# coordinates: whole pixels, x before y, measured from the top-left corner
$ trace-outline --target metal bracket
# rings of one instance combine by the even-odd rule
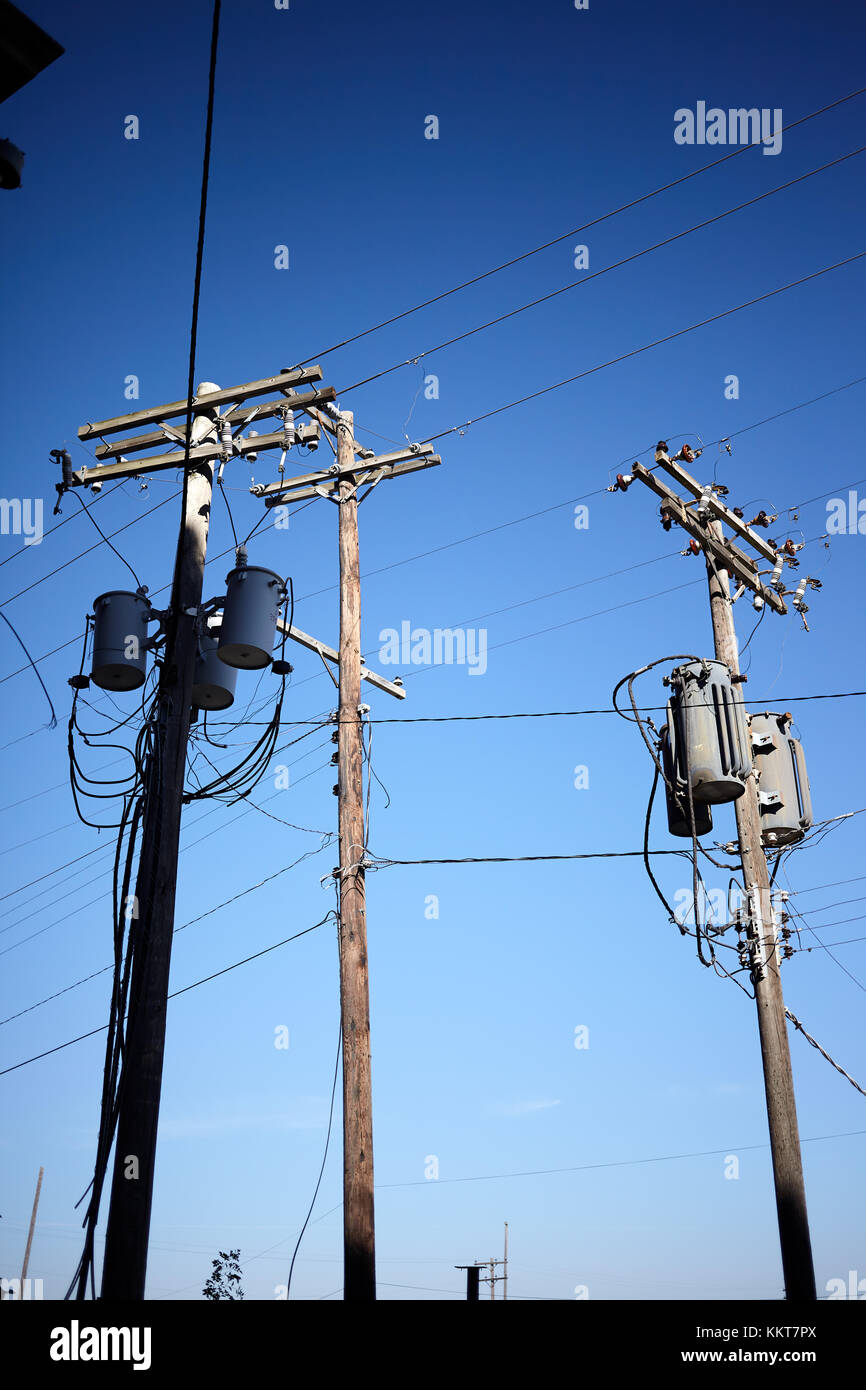
[[[771,810],[782,806],[782,799],[778,791],[771,789],[765,790],[759,790],[758,796],[759,806],[760,809]]]
[[[752,737],[752,748],[753,752],[759,752],[772,750],[775,746],[775,742],[771,733],[766,733]]]

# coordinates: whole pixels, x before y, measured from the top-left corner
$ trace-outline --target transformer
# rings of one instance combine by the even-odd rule
[[[769,849],[798,843],[813,823],[812,803],[802,744],[790,732],[792,722],[789,714],[766,712],[751,716],[751,729],[754,764],[759,774],[759,802],[762,844]]]
[[[228,666],[242,669],[263,669],[271,663],[278,615],[286,594],[282,577],[269,570],[254,565],[235,568],[227,577],[227,590],[218,650],[219,659]]]
[[[150,615],[150,604],[142,594],[125,591],[108,591],[94,601],[94,633],[91,678],[96,685],[110,691],[130,691],[141,687],[146,679],[147,639],[147,625]]]
[[[201,634],[197,651],[192,698],[193,705],[206,710],[223,710],[229,708],[234,702],[237,677],[237,669],[220,660],[218,653],[221,621],[218,616],[208,621],[207,630]]]
[[[694,798],[690,809],[687,784],[677,777],[668,729],[667,724],[660,730],[660,749],[663,769],[666,781],[665,790],[669,833],[677,837],[692,838],[691,810],[694,810],[694,834],[699,837],[712,831],[712,817],[709,805]]]
[[[672,757],[678,781],[685,788],[690,783],[694,802],[715,804],[733,801],[741,796],[752,767],[746,713],[739,693],[733,685],[729,668],[717,659],[707,659],[687,663],[675,669],[670,677],[673,693],[668,705],[668,726]]]

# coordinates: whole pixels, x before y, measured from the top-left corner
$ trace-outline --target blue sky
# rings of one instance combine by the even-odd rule
[[[472,6],[223,5],[196,379],[232,386],[314,357],[369,446],[429,437],[864,250],[862,155],[582,286],[573,248],[587,245],[591,273],[866,144],[862,96],[787,132],[777,156],[755,149],[341,350],[329,346],[688,173],[729,150],[675,144],[674,111],[697,106],[779,108],[789,123],[861,86],[864,18],[857,6],[608,3]],[[382,868],[368,878],[380,1298],[459,1298],[463,1277],[452,1266],[501,1254],[503,1221],[510,1223],[512,1296],[599,1299],[779,1297],[781,1278],[754,1004],[696,962],[694,947],[666,922],[639,860]],[[866,492],[860,384],[738,436],[737,431],[864,376],[860,261],[438,441],[443,466],[379,488],[360,510],[364,649],[374,666],[386,628],[485,629],[488,669],[406,667],[406,702],[368,693],[373,717],[606,708],[622,674],[668,653],[712,651],[702,567],[662,528],[650,493],[605,494],[610,478],[661,438],[708,442],[696,473],[725,480],[736,503],[780,512],[774,532],[807,539],[800,571],[823,579],[808,618],[766,616],[748,650],[748,698],[796,712],[818,820],[864,806],[858,699],[788,703],[798,696],[864,689],[861,590],[866,538],[843,534],[826,546],[827,498]],[[47,451],[67,446],[80,467],[79,424],[131,411],[124,379],[138,376],[141,407],[180,398],[185,390],[211,6],[68,7],[28,0],[26,12],[66,47],[66,55],[5,105],[2,133],[26,151],[23,188],[4,197],[6,284],[4,497],[43,497],[47,532],[57,476]],[[247,1296],[274,1298],[308,1207],[322,1155],[338,1024],[336,941],[331,924],[171,1003],[147,1296],[197,1298],[217,1248],[241,1247]],[[111,838],[77,824],[68,787],[65,726],[85,615],[97,594],[132,582],[105,544],[44,579],[100,539],[70,498],[59,531],[15,556],[21,537],[0,536],[0,603],[39,663],[60,723],[35,733],[48,711],[32,669],[4,680],[3,893],[76,862],[2,902],[3,1019],[109,964]],[[391,860],[565,854],[640,848],[652,767],[636,732],[611,715],[375,727],[372,801],[370,847]],[[38,1165],[47,1169],[30,1272],[61,1297],[79,1254],[77,1201],[92,1172],[103,1048],[100,1035],[4,1076],[2,1272],[18,1272]],[[318,847],[337,815],[327,729],[276,761],[292,764],[288,791],[265,778],[255,798],[299,832],[242,807],[194,804],[186,814],[176,921],[182,925]],[[791,1040],[818,1285],[864,1266],[863,1099],[798,1035]],[[330,848],[182,932],[175,941],[171,985],[177,990],[318,921],[332,905]],[[860,986],[820,949],[785,965],[786,1002],[827,1050],[862,1082],[864,941],[833,951]],[[298,625],[332,643],[337,637],[335,513],[324,501],[250,542],[250,561],[293,575]],[[859,939],[863,821],[857,816],[791,859],[786,881],[823,942]],[[167,472],[103,495],[94,513],[144,581],[155,592],[170,580],[179,479]],[[104,1023],[110,977],[104,974],[2,1027],[7,1066]],[[337,1296],[341,1284],[340,1143],[337,1132],[291,1290],[299,1298]],[[333,708],[334,690],[314,656],[298,650],[283,717],[311,721]],[[260,518],[247,464],[231,463],[225,483],[239,532]],[[415,363],[436,344],[573,281],[573,291]],[[276,678],[240,676],[236,713],[273,695]],[[226,508],[216,499],[210,555],[232,545]],[[686,864],[671,858],[659,870],[670,897],[691,881]],[[9,630],[0,635],[3,678],[24,664]],[[227,555],[208,567],[205,594],[223,593]],[[638,685],[644,704],[660,704],[662,667]],[[735,610],[743,642],[756,617],[744,600]],[[721,807],[713,839],[733,835],[733,813]],[[275,477],[276,456],[259,456],[256,482]],[[354,382],[398,363],[409,364],[358,391]],[[651,843],[672,848],[659,806]],[[585,496],[590,524],[576,529],[574,505]],[[127,115],[139,116],[139,140],[123,138]],[[724,1178],[726,1156],[740,1157],[739,1179]],[[94,769],[118,756],[94,747]],[[438,400],[418,389],[435,373]]]

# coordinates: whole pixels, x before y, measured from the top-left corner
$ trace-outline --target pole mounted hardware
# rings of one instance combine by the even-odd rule
[[[306,424],[290,430],[287,421],[295,410],[310,410],[336,395],[332,387],[301,393],[294,388],[321,381],[322,369],[316,365],[193,397],[194,422],[188,460],[191,467],[219,459],[225,462],[232,457],[255,456],[269,449],[287,449],[286,438],[315,450],[320,438],[318,422]],[[189,401],[183,400],[80,426],[77,436],[83,441],[98,439],[102,442],[96,448],[97,466],[84,466],[71,474],[70,485],[99,488],[105,480],[142,475],[183,466],[186,444],[185,425],[174,426],[166,422],[187,414]],[[281,428],[268,434],[241,435],[244,428],[252,419],[282,418]],[[150,424],[160,427],[155,432],[136,434],[116,444],[105,444],[105,437]],[[130,460],[127,455],[169,444],[174,446],[171,451],[148,454],[137,460]],[[279,391],[280,401],[242,404]],[[206,428],[209,415],[213,428]],[[221,414],[221,407],[230,407]]]
[[[812,1303],[817,1297],[787,1026],[780,971],[781,957],[789,955],[785,924],[780,948],[765,847],[799,832],[810,814],[809,806],[800,807],[798,827],[774,824],[785,816],[766,797],[762,806],[755,766],[733,803],[746,904],[735,921],[740,939],[740,964],[751,972],[758,1022],[781,1255],[786,1300]],[[792,592],[792,605],[804,620],[806,590],[819,587],[821,582],[804,576],[793,592],[784,588],[783,567],[796,567],[796,543],[787,540],[781,547],[760,533],[778,519],[760,511],[747,522],[741,509],[729,507],[722,499],[727,492],[717,484],[702,485],[682,467],[699,456],[686,445],[673,459],[663,439],[656,447],[655,466],[665,472],[686,496],[680,496],[651,470],[636,462],[628,479],[622,477],[610,491],[625,491],[632,481],[640,481],[659,498],[662,523],[668,530],[676,523],[705,556],[716,660],[730,671],[732,684],[740,678],[739,653],[729,578],[737,580],[738,594],[748,589],[758,610],[765,604],[781,615],[787,612],[784,595]],[[757,556],[751,557],[725,533],[725,527]],[[768,584],[763,581],[760,561],[771,566]],[[764,792],[771,791],[774,771],[768,771]],[[752,764],[751,741],[745,750]]]
[[[371,481],[374,474],[379,474],[376,482],[440,465],[441,459],[430,446],[410,445],[403,449],[384,455],[366,457],[361,461],[351,460],[290,479],[269,484],[254,484],[250,490],[255,496],[263,498],[268,508],[299,502],[318,495],[325,497],[340,497],[340,483],[350,474],[355,481],[352,485],[356,490]]]

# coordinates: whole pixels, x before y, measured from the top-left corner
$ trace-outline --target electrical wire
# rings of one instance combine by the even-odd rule
[[[554,290],[420,352],[391,366],[340,389],[338,394],[342,395],[361,388],[407,366],[415,366],[425,358],[472,337],[566,293],[590,283],[616,270],[698,231],[715,224],[736,213],[864,152],[866,145],[854,150],[802,175],[646,247],[603,268],[574,280]]]
[[[172,999],[199,987],[314,931],[331,918],[333,914],[329,912],[326,916],[312,926],[238,961],[212,974],[169,994],[167,998]],[[7,1068],[0,1070],[0,1077],[46,1057],[86,1039],[107,1031],[110,1025],[102,1025],[89,1031]],[[267,879],[227,901],[234,901],[246,893],[251,892],[271,879]],[[228,904],[224,902],[201,916],[207,916]]]
[[[616,714],[622,717],[622,711],[611,706],[579,709],[536,711],[513,711],[427,716],[393,717],[376,718],[368,721],[375,725],[400,725],[498,721],[517,719],[534,719],[610,715]],[[853,698],[866,696],[866,691],[850,691],[846,692],[833,692],[796,696],[791,695],[775,697],[775,704],[786,705],[793,703]],[[665,713],[666,705],[637,707],[642,713]],[[768,704],[767,697],[749,697],[747,704],[752,705]],[[295,726],[319,721],[301,721],[294,719],[290,723]],[[331,721],[348,723],[353,721]],[[858,881],[854,879],[839,882]],[[48,791],[57,789],[52,786]]]
[[[368,849],[365,853],[364,868],[368,870],[394,866],[487,864],[504,863],[544,862],[605,859],[635,857],[643,858],[643,850],[591,852],[564,854],[548,854],[505,856],[466,856],[442,858],[394,859],[375,855]],[[680,855],[682,851],[666,849],[649,850],[649,853],[657,856]],[[347,868],[355,868],[360,866],[352,865]]]
[[[866,257],[866,251],[862,251],[730,308],[671,333],[547,386],[541,387],[527,394],[419,441],[420,445],[432,443],[451,434],[464,431],[470,427],[551,393],[619,363],[633,358],[657,347],[676,340],[701,328],[773,298],[778,295],[812,281],[824,275],[852,264]]]
[[[110,544],[113,538],[149,517],[176,497],[178,493],[176,491],[160,502],[106,536],[97,525],[102,539],[18,591],[5,600],[7,604],[23,596],[96,550],[104,543],[108,545],[132,573],[138,587],[139,583],[138,577],[121,554]],[[77,492],[73,494],[95,526],[96,524],[90,513],[90,509]]]
[[[365,573],[361,578],[367,578],[489,535],[496,532],[605,493],[607,488],[600,488],[592,491],[472,534],[457,540]],[[781,417],[820,402],[829,396],[866,382],[866,377],[861,377],[808,400],[804,401],[724,437],[728,439],[770,423]],[[794,510],[842,491],[859,486],[866,478],[834,487],[827,492],[794,504],[785,510]],[[83,634],[78,634],[34,660],[37,666],[82,639]],[[0,677],[0,685],[29,669],[26,665]],[[208,566],[233,552],[232,546],[205,561]],[[333,585],[300,597],[305,600],[333,590]],[[266,512],[255,525],[245,540],[244,545],[267,518]],[[289,515],[294,515],[317,499],[312,499],[293,510]],[[629,458],[651,451],[652,445],[642,451],[634,451]],[[629,459],[622,459],[617,467],[625,466]],[[164,590],[156,590],[155,597]]]
[[[140,992],[150,950],[150,926],[137,921],[137,910],[127,924],[118,895],[118,874],[126,821],[131,820],[123,880],[124,902],[132,871],[137,834],[153,805],[159,807],[163,787],[165,744],[168,709],[176,694],[166,683],[166,666],[161,667],[158,688],[136,741],[134,788],[125,794],[119,830],[114,878],[114,918],[115,968],[107,1034],[96,1158],[84,1220],[85,1240],[82,1254],[66,1295],[81,1300],[86,1297],[88,1278],[95,1298],[94,1243],[100,1202],[122,1098],[126,1074],[125,1024],[134,1030],[141,1003]],[[214,105],[215,79],[221,0],[214,0],[201,190],[190,337],[181,514],[167,626],[166,650],[172,653],[181,616],[183,555],[187,516],[196,350]],[[157,870],[156,856],[148,852],[152,842],[144,842],[139,860],[136,894],[151,893]],[[73,742],[78,692],[76,688],[70,719],[68,742],[73,796],[79,817],[83,819],[76,784],[77,767]],[[93,521],[105,541],[105,535]]]
[[[79,514],[75,513],[44,532],[42,538],[43,542],[68,523],[77,519]],[[30,545],[24,544],[17,550],[12,552],[2,560],[0,560],[0,568],[18,556],[28,553],[31,549]],[[111,495],[119,490],[124,484],[118,483],[103,494],[97,494],[86,507],[95,506],[100,500]]]
[[[797,1031],[801,1032],[808,1042],[862,1095],[866,1096],[866,1092],[853,1077],[833,1059],[817,1041],[811,1036],[798,1018],[786,1006],[785,1014]]]
[[[40,937],[48,931],[61,924],[69,920],[69,915],[63,917],[55,916],[54,920],[49,922],[47,926],[43,927],[29,936],[21,939],[4,948],[0,953],[0,955],[5,955],[25,944]],[[199,838],[183,846],[180,852],[185,852],[199,844],[210,840],[214,831]],[[9,928],[20,925],[31,917],[35,916],[53,906],[53,904],[49,904],[28,915],[28,917],[22,918],[11,924]],[[329,765],[327,763],[318,768],[314,769],[303,777],[296,779],[294,786],[296,787],[309,777],[322,770]],[[76,910],[77,913],[83,912],[88,907],[93,906],[102,901],[104,894],[89,901]],[[234,817],[234,821],[238,819],[250,809],[262,810],[262,808],[255,803],[249,803],[245,810],[241,811],[238,816]],[[89,881],[74,891],[78,892],[83,888],[88,887],[99,881],[101,875],[97,875],[97,877]],[[298,829],[311,833],[320,834],[321,832],[313,830],[307,827],[303,827],[299,826]],[[194,824],[198,824],[202,820],[215,812],[211,811],[200,817]],[[230,819],[218,828],[222,829],[233,823],[233,822]],[[282,795],[279,791],[273,794],[275,796]]]
[[[743,146],[704,165],[619,206],[592,220],[568,231],[424,301],[365,330],[328,347],[306,359],[301,365],[306,365],[343,348],[486,279],[614,217],[632,209],[684,183],[745,153],[751,146]],[[855,90],[781,128],[783,133],[866,93],[865,87]]]
[[[53,730],[57,725],[57,718],[53,703],[38,668],[37,662],[33,659],[23,640],[0,606],[0,616],[7,626],[24,652],[36,676],[48,702],[51,714],[50,723],[41,727]]]
[[[328,1124],[322,1162],[310,1206],[300,1232],[291,1258],[286,1289],[286,1299],[289,1300],[294,1265],[306,1230],[312,1215],[323,1177],[327,1160],[332,1129],[337,1080],[339,1075],[340,1061],[342,1046],[342,1020],[338,1029],[338,1041],[333,1080],[331,1091]]]
[[[647,1164],[715,1156],[735,1152],[739,1153],[770,1148],[770,1144],[765,1142],[751,1145],[731,1145],[713,1150],[669,1154],[633,1159],[542,1169],[480,1174],[451,1178],[440,1178],[434,1183],[424,1180],[392,1183],[376,1184],[376,1190],[382,1190],[411,1187],[437,1188],[444,1185],[550,1175],[622,1167],[641,1166]],[[865,1129],[834,1134],[801,1137],[800,1143],[818,1142],[849,1137],[859,1137],[866,1134]]]

